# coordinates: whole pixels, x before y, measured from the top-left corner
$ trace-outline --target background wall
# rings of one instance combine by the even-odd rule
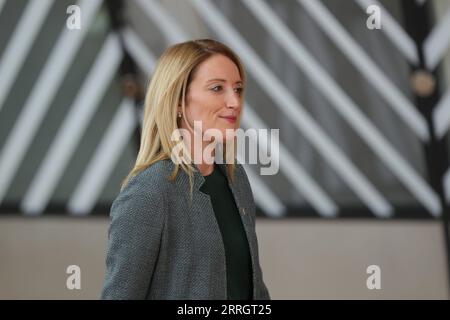
[[[277,221],[257,219],[257,230],[263,275],[273,299],[448,299],[445,253],[441,225],[433,221],[412,221],[378,222],[359,220],[341,221],[284,219]],[[98,299],[102,288],[108,219],[102,218],[78,219],[70,218],[41,218],[37,219],[3,218],[0,225],[1,270],[0,275],[0,299]],[[81,268],[81,290],[67,290],[66,285],[66,267],[74,264]],[[381,268],[381,290],[368,290],[366,284],[366,267],[374,264]]]

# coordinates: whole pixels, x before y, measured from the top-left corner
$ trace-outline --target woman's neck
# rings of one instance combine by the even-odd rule
[[[215,163],[214,162],[215,152],[215,148],[214,147],[211,151],[212,146],[209,147],[207,151],[207,155],[205,156],[204,152],[206,149],[212,142],[208,141],[203,141],[202,145],[201,150],[196,150],[199,148],[192,148],[195,150],[191,150],[191,156],[193,157],[194,161],[195,164],[200,172],[203,176],[206,176],[212,173],[214,170]],[[198,162],[194,159],[201,159],[201,163],[195,163]]]
[[[196,165],[198,169],[202,175],[202,176],[206,176],[211,174],[214,170],[214,163],[212,164],[198,164]]]

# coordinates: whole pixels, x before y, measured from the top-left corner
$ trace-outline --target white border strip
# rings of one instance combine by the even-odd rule
[[[157,58],[148,50],[146,46],[139,37],[132,29],[127,28],[122,31],[125,46],[128,51],[138,64],[141,69],[150,75],[152,72],[155,66]]]
[[[5,49],[0,61],[0,73],[1,77],[0,86],[0,113],[4,103],[21,67],[25,60],[37,35],[40,30],[45,19],[53,4],[54,0],[31,0],[27,5]]]
[[[21,110],[20,114],[3,147],[0,154],[0,200],[1,203],[35,135],[44,118],[47,111],[73,60],[87,32],[92,21],[101,5],[102,1],[98,0],[84,0],[79,3],[83,13],[84,28],[75,32],[67,29],[64,24],[64,28],[54,47],[25,104]]]
[[[380,8],[381,20],[381,31],[390,39],[392,44],[397,47],[400,52],[404,55],[411,64],[418,65],[419,61],[417,47],[415,43],[412,39],[382,5],[379,1],[375,0],[355,0],[358,5],[366,12],[367,8],[371,5],[375,5]]]
[[[254,173],[250,166],[243,164],[251,186],[254,197],[255,202],[262,208],[267,215],[273,218],[279,218],[283,216],[286,210],[286,209],[282,202],[278,198],[264,183],[258,175]]]
[[[410,101],[399,91],[391,80],[387,77],[384,74],[367,54],[340,24],[337,20],[320,1],[302,0],[297,0],[306,10],[322,29],[336,45],[348,58],[348,59],[386,100],[393,109],[405,122],[422,141],[429,141],[429,135],[428,128],[424,118]]]
[[[174,43],[181,42],[187,40],[184,31],[175,23],[170,23],[170,19],[166,18],[170,15],[157,1],[153,0],[135,0],[140,6],[144,11],[147,16],[156,23],[159,28],[163,31],[169,43]]]
[[[6,0],[0,0],[0,13],[1,13],[3,9],[6,2]]]
[[[444,190],[447,204],[448,203],[450,203],[450,169],[449,167],[444,175],[443,180],[444,186]]]
[[[123,151],[129,142],[137,125],[137,119],[135,113],[133,102],[129,98],[124,98],[117,111],[94,154],[69,200],[67,205],[68,211],[75,215],[86,215],[91,212],[117,163],[121,156]]]
[[[325,192],[307,172],[295,159],[289,151],[282,145],[280,145],[274,150],[279,149],[279,155],[271,151],[271,159],[279,164],[280,168],[284,175],[290,182],[305,198],[320,215],[324,217],[335,217],[339,210],[337,205]],[[242,123],[245,127],[259,129],[263,129],[267,128],[266,124],[260,119],[249,104],[246,104],[245,109],[243,112]],[[267,154],[267,147],[269,144],[266,137],[259,135],[259,139],[255,142],[253,136],[249,134],[250,142],[257,143],[260,149],[265,154]]]
[[[395,149],[384,137],[348,96],[326,72],[295,36],[268,7],[263,1],[257,0],[243,0],[243,2],[278,43],[282,46],[299,68],[303,70],[309,78],[317,87],[327,99],[330,103],[347,122],[375,152],[383,161],[384,163],[396,176],[420,201],[435,216],[441,213],[441,209],[439,198],[433,190],[428,185],[421,176],[417,174]]]
[[[316,122],[305,110],[305,109],[266,66],[260,58],[236,30],[231,25],[215,7],[211,2],[200,0],[189,0],[208,25],[239,53],[249,71],[253,74],[254,78],[277,104],[288,118],[292,119],[294,124],[306,137],[330,165],[359,197],[366,203],[373,212],[380,215],[391,214],[392,208],[389,203],[367,179],[359,171],[340,149],[334,144]]]
[[[435,26],[424,42],[423,46],[425,62],[426,65],[429,70],[433,71],[444,56],[450,44],[450,9],[448,9],[444,16],[440,19],[439,24]]]
[[[21,203],[21,209],[27,214],[40,214],[45,208],[51,197],[56,186],[64,172],[70,159],[79,143],[95,112],[99,106],[100,102],[117,71],[123,55],[118,38],[115,34],[110,34],[103,45],[80,90],[64,120],[42,163],[38,169],[36,174]]]
[[[445,94],[440,100],[434,109],[432,116],[435,130],[435,134],[438,139],[441,139],[445,134],[449,128],[450,124],[450,89],[448,89]]]
[[[133,102],[128,99],[124,99],[119,107],[114,118],[95,153],[68,203],[68,211],[75,215],[85,215],[92,211],[108,178],[130,139],[137,125],[135,112]],[[149,51],[133,29],[125,28],[122,32],[125,47],[141,69],[148,74],[151,74],[155,66],[156,60],[155,56]]]

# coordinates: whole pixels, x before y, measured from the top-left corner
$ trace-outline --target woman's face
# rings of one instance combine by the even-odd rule
[[[202,129],[202,133],[209,129],[216,129],[221,132],[222,142],[227,140],[226,130],[233,134],[238,127],[238,122],[242,107],[243,100],[241,96],[243,88],[242,80],[238,69],[234,62],[224,55],[217,54],[210,57],[199,65],[189,86],[187,91],[185,111],[187,120],[192,128],[194,128],[194,121],[201,121]],[[183,117],[181,124],[181,128],[187,128],[186,124]],[[182,112],[181,105],[177,111]]]

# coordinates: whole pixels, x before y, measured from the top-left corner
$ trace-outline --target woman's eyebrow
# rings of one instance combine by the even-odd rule
[[[222,82],[226,82],[226,80],[225,79],[217,78],[213,78],[215,79],[210,79],[205,83],[208,83],[216,81]],[[240,80],[239,80],[234,83],[238,84],[240,84],[244,83]]]

